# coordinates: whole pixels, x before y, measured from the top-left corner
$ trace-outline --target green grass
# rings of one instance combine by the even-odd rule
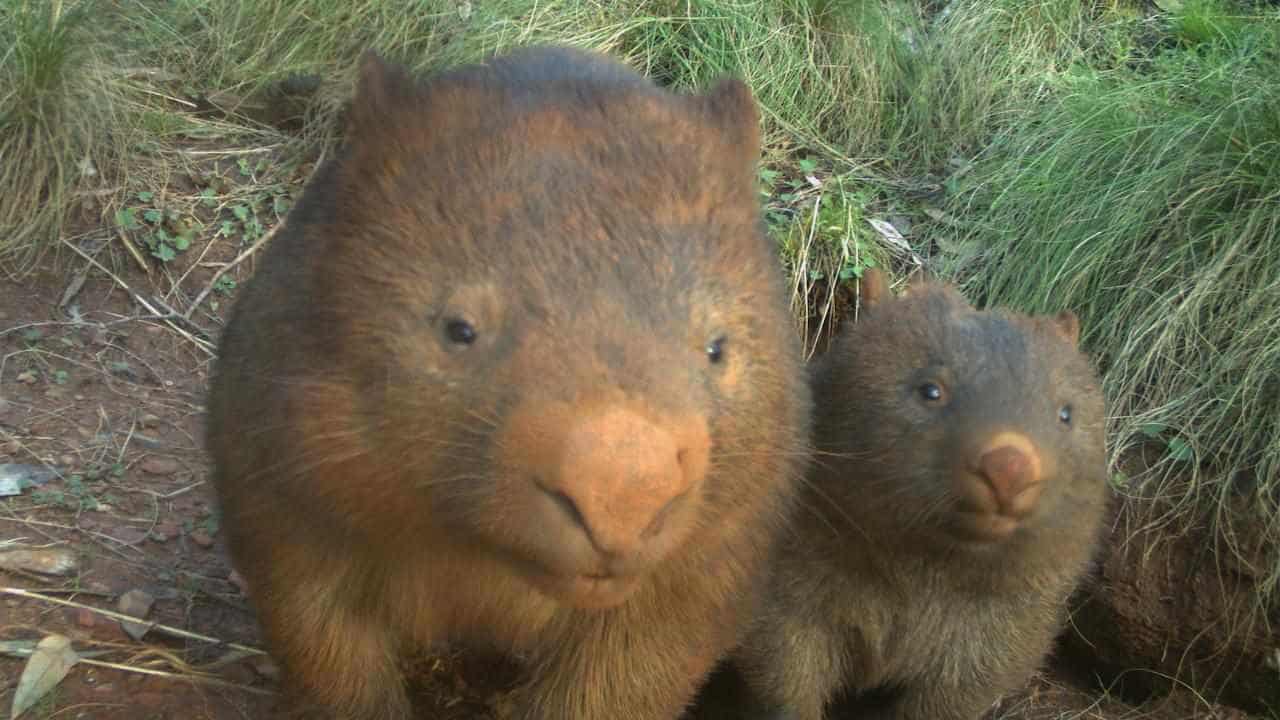
[[[1100,71],[1080,64],[1052,81],[1053,100],[997,137],[974,173],[971,188],[956,199],[954,211],[974,220],[968,255],[952,263],[976,296],[1032,310],[1077,309],[1084,321],[1085,341],[1102,363],[1113,418],[1111,433],[1117,455],[1140,444],[1155,443],[1164,454],[1148,476],[1128,479],[1131,493],[1162,499],[1163,518],[1177,530],[1211,520],[1228,546],[1256,566],[1256,548],[1241,540],[1240,514],[1272,544],[1280,540],[1280,183],[1280,21],[1276,14],[1246,20],[1219,3],[1193,2],[1169,25],[1177,47],[1135,57],[1131,65]],[[1268,602],[1280,579],[1280,565],[1272,559],[1269,566],[1255,567]]]
[[[1102,34],[1107,22],[1106,12],[1095,18],[1086,12],[1088,3],[1053,0],[959,0],[948,5],[948,11],[932,19],[932,31],[923,43],[925,58],[920,64],[920,78],[901,111],[904,139],[926,168],[946,161],[953,155],[969,156],[981,147],[994,129],[1016,123],[1042,100],[1044,82],[1084,52],[1087,33]]]

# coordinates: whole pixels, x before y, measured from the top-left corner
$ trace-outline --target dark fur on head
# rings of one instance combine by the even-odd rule
[[[1002,693],[1023,683],[1047,652],[1064,619],[1066,599],[1087,568],[1099,531],[1107,496],[1103,400],[1097,376],[1077,346],[1080,325],[1073,314],[1029,316],[1001,310],[975,311],[950,285],[916,280],[895,300],[878,272],[864,279],[862,313],[815,368],[815,460],[792,536],[783,546],[766,611],[738,659],[761,700],[781,717],[818,720],[828,703],[843,695],[866,717],[906,720],[974,720]]]
[[[296,687],[345,717],[399,718],[409,711],[394,659],[403,647],[447,643],[511,654],[527,661],[529,682],[515,694],[510,711],[522,718],[670,719],[678,713],[718,656],[736,643],[806,454],[809,406],[777,259],[760,227],[754,183],[759,118],[745,84],[728,79],[701,95],[672,95],[603,56],[562,48],[537,48],[416,81],[373,55],[365,57],[341,155],[317,175],[234,308],[211,389],[209,441],[233,559],[247,579],[269,643]],[[653,465],[653,474],[629,476],[630,468]],[[655,492],[674,499],[647,507]]]

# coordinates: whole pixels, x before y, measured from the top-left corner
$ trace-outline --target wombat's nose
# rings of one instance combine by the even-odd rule
[[[1002,514],[1020,518],[1030,513],[1038,500],[1042,487],[1039,454],[1030,439],[1023,435],[1014,433],[1001,433],[985,446],[978,463],[979,471],[991,489]]]
[[[578,418],[567,431],[562,464],[547,490],[564,506],[572,520],[581,526],[599,552],[622,558],[630,555],[663,532],[668,519],[705,475],[710,441],[703,421],[684,423],[685,427],[662,427],[627,409],[612,407]]]

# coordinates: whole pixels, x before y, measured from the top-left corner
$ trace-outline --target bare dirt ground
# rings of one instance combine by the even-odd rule
[[[66,635],[83,658],[24,718],[215,719],[285,717],[274,667],[267,658],[235,646],[260,647],[253,615],[223,551],[217,511],[207,480],[208,465],[201,449],[203,398],[217,332],[235,291],[225,279],[191,312],[192,301],[210,287],[216,272],[251,246],[245,238],[204,237],[175,259],[146,271],[123,249],[115,229],[102,229],[71,241],[84,255],[62,246],[73,272],[43,269],[20,282],[0,279],[0,476],[34,472],[18,494],[0,498],[0,554],[13,550],[70,550],[75,565],[62,575],[0,569],[0,641],[35,641],[53,634]],[[1240,712],[1212,706],[1185,692],[1136,708],[1090,689],[1087,667],[1068,673],[1051,671],[999,705],[992,717],[1024,720],[1059,718],[1247,718]],[[423,718],[486,718],[484,682],[469,683],[456,658],[420,657],[410,663]],[[120,611],[122,597],[139,590],[153,601],[127,607],[157,624],[139,638],[129,635],[118,620],[92,610]],[[27,659],[0,653],[0,718],[6,718]],[[241,283],[253,272],[252,255],[225,274]]]

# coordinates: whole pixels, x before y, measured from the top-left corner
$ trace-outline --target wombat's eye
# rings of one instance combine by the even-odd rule
[[[726,338],[722,336],[714,339],[705,346],[705,351],[709,361],[714,364],[722,361],[725,355],[725,348]]]
[[[445,326],[445,335],[450,342],[463,345],[471,345],[476,339],[477,335],[473,326],[469,323],[460,319],[452,319],[447,322]]]
[[[1072,416],[1072,408],[1070,405],[1066,405],[1058,410],[1058,418],[1062,423],[1070,425]]]
[[[918,391],[922,399],[926,401],[933,402],[941,400],[943,396],[943,392],[941,387],[935,383],[927,382],[919,386]]]

